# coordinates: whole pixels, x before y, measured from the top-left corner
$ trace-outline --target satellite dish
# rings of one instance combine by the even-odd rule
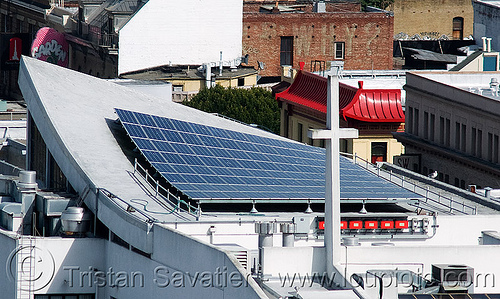
[[[265,66],[265,63],[260,61],[257,61],[259,68],[259,69],[264,70]]]

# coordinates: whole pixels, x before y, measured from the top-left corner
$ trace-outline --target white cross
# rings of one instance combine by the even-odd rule
[[[338,76],[328,76],[327,121],[325,130],[317,129],[309,130],[308,133],[309,138],[316,139],[325,139],[326,155],[326,162],[325,219],[324,242],[326,250],[326,260],[328,273],[334,273],[335,267],[340,265],[340,254],[341,242],[340,237],[341,233],[340,226],[341,222],[340,215],[340,165],[339,158],[340,154],[339,145],[340,138],[358,138],[358,129],[346,128],[340,129],[339,124],[339,85]]]

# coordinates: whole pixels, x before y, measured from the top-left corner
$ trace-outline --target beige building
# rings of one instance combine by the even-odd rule
[[[439,39],[445,37],[448,39],[463,39],[473,34],[474,15],[471,0],[443,0],[439,1],[429,0],[395,0],[393,5],[387,8],[394,12],[394,29],[395,39],[405,39],[413,37],[417,35],[421,38]]]
[[[127,79],[154,81],[162,81],[171,83],[173,87],[173,100],[179,102],[190,98],[196,94],[202,89],[209,85],[213,85],[217,84],[226,87],[251,87],[257,85],[257,77],[258,71],[251,67],[233,67],[235,68],[224,67],[221,72],[218,67],[209,69],[210,74],[207,78],[206,66],[204,67],[198,65],[194,66],[183,65],[179,66],[163,66],[122,74],[120,77]]]

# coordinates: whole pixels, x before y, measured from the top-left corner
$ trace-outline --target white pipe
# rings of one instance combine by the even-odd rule
[[[207,88],[211,88],[211,68],[210,64],[205,64],[206,78],[206,86]]]
[[[487,52],[491,52],[491,42],[492,38],[487,38]]]
[[[223,59],[222,61],[223,56],[223,52],[221,50],[220,53],[220,63],[219,72],[219,76],[222,76],[223,68]]]
[[[487,51],[486,38],[486,37],[482,37],[483,45],[482,49],[484,53],[485,52]]]

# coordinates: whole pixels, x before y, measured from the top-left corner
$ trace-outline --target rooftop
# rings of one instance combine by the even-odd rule
[[[171,79],[186,80],[205,80],[206,77],[205,72],[200,65],[166,65],[122,74],[121,77],[126,79],[145,80],[167,80]],[[222,75],[219,76],[219,68],[212,68],[212,73],[216,74],[216,79],[231,79],[257,74],[259,70],[256,70],[252,67],[241,67],[234,67],[236,68],[224,67],[223,70]]]
[[[489,99],[493,99],[498,102],[500,99],[500,95],[498,91],[498,83],[500,79],[500,72],[453,72],[431,71],[418,71],[410,73],[414,76],[422,77],[440,84],[443,84],[451,87],[457,89]],[[434,90],[429,90],[429,92],[436,92],[438,95],[444,91]],[[492,80],[494,84],[491,86]]]

